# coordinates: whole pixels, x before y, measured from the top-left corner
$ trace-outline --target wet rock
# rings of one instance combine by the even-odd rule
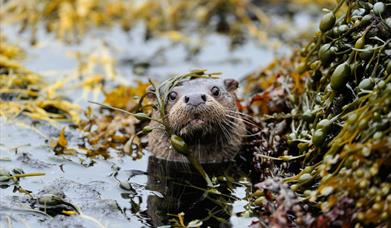
[[[58,194],[63,196],[63,198],[81,208],[83,212],[101,216],[108,216],[115,217],[122,216],[120,209],[116,201],[111,199],[101,199],[101,192],[103,189],[100,182],[91,182],[87,184],[82,184],[75,181],[69,180],[62,178],[60,178],[55,180],[50,184],[42,189],[39,193],[40,195],[45,194]]]
[[[90,185],[88,184],[82,184],[75,181],[62,178],[58,178],[48,185],[46,186],[38,193],[39,195],[44,194],[56,192],[63,192],[66,196],[68,198],[71,200],[77,201],[81,200],[90,199],[100,200],[100,194],[98,190],[101,188],[96,184],[95,183]]]

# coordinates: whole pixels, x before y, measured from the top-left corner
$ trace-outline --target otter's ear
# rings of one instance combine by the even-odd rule
[[[226,86],[227,91],[231,92],[235,91],[238,87],[239,86],[239,82],[237,80],[233,79],[225,79],[224,82],[225,88]]]
[[[156,97],[157,96],[153,93],[156,91],[154,87],[152,85],[148,87],[147,87],[146,91],[148,99],[152,100],[150,101],[155,101]]]

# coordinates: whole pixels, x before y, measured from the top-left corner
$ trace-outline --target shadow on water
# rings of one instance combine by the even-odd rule
[[[150,195],[148,198],[148,206],[147,213],[151,220],[151,225],[154,227],[170,224],[174,226],[178,223],[178,213],[184,213],[184,225],[194,220],[201,220],[204,227],[232,227],[229,220],[233,210],[233,203],[240,199],[235,194],[235,188],[240,187],[248,188],[249,186],[243,183],[239,183],[240,178],[246,175],[242,169],[234,162],[203,165],[207,173],[218,183],[218,187],[212,190],[208,190],[204,179],[192,168],[188,164],[158,159],[154,157],[149,157],[148,170],[149,175],[147,185],[147,189],[154,191],[159,192],[164,196]]]

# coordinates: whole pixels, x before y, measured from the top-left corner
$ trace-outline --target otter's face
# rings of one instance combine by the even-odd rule
[[[186,81],[174,88],[168,95],[166,105],[166,111],[168,115],[168,120],[170,125],[175,133],[185,138],[196,136],[198,137],[211,136],[215,133],[220,133],[232,125],[233,120],[228,116],[234,116],[232,112],[236,111],[236,96],[234,92],[238,86],[238,82],[232,79],[221,80],[219,79],[204,79],[203,78]]]

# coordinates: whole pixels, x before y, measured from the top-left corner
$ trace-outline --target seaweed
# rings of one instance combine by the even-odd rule
[[[144,39],[147,41],[154,38],[165,38],[177,43],[181,43],[186,46],[191,55],[199,53],[204,41],[205,36],[213,32],[220,33],[230,37],[230,46],[233,50],[248,40],[248,34],[262,43],[266,41],[270,35],[277,35],[289,42],[291,38],[285,34],[291,20],[286,18],[285,23],[271,20],[270,14],[263,9],[277,5],[281,8],[286,8],[287,12],[296,12],[302,10],[295,7],[299,6],[330,6],[331,0],[319,0],[315,1],[301,0],[291,0],[283,4],[279,1],[247,1],[243,0],[237,1],[214,0],[189,1],[184,2],[179,0],[169,1],[158,1],[150,0],[137,2],[117,0],[38,0],[28,1],[14,0],[12,1],[4,1],[0,10],[0,16],[6,23],[18,25],[21,32],[31,32],[31,44],[37,44],[39,40],[38,31],[41,26],[48,32],[55,35],[55,37],[67,43],[81,43],[84,37],[90,33],[96,28],[107,29],[114,27],[119,27],[126,33],[141,25],[144,29]]]
[[[387,0],[381,1],[339,0],[333,9],[325,11],[320,20],[319,29],[307,45],[286,58],[277,60],[259,73],[254,73],[244,79],[245,86],[244,93],[250,97],[239,104],[242,112],[253,117],[259,126],[258,137],[252,142],[253,166],[257,190],[252,193],[251,211],[261,219],[256,223],[265,226],[310,226],[319,227],[330,226],[385,227],[390,225],[391,203],[390,191],[391,185],[391,98],[391,2]],[[204,70],[198,70],[174,77],[158,85],[151,81],[152,89],[145,93],[148,83],[139,82],[133,86],[108,87],[106,82],[122,83],[115,71],[115,61],[104,44],[104,54],[95,52],[89,55],[79,52],[75,55],[80,64],[74,73],[49,85],[42,76],[26,68],[20,63],[25,55],[21,48],[8,42],[4,36],[0,36],[0,115],[21,126],[35,128],[33,123],[48,123],[58,128],[59,136],[49,141],[55,155],[75,155],[83,151],[87,157],[101,156],[108,160],[113,149],[135,159],[141,159],[146,143],[145,137],[153,128],[147,124],[152,121],[160,122],[170,137],[173,147],[179,152],[189,157],[211,187],[213,183],[195,160],[190,157],[184,140],[173,134],[165,118],[165,100],[170,90],[183,80],[199,77],[215,77]],[[124,31],[130,31],[140,23],[144,23],[145,40],[161,37],[185,44],[196,54],[202,45],[202,37],[213,31],[229,35],[232,46],[240,44],[250,35],[263,42],[267,36],[265,29],[269,27],[268,16],[253,1],[143,1],[139,4],[122,1],[73,1],[69,0],[41,1],[15,1],[1,2],[0,18],[5,21],[19,24],[21,32],[32,31],[31,43],[35,44],[38,40],[36,33],[39,26],[44,26],[46,30],[67,43],[79,42],[95,28],[105,28],[121,26]],[[70,84],[83,90],[83,98],[88,98],[90,94],[106,96],[103,104],[97,112],[88,107],[83,118],[81,105],[67,100],[60,91],[68,89]],[[18,192],[29,195],[30,191],[18,185],[19,178],[43,174],[39,173],[24,174],[17,170],[12,173],[1,171],[1,185],[13,184]],[[62,205],[60,214],[70,216],[82,213],[64,200],[48,195],[46,199],[53,200]],[[73,146],[67,139],[67,128],[74,127],[81,136],[79,145]],[[147,99],[151,95],[156,97],[157,119],[152,115],[152,104]],[[172,222],[185,228],[184,214],[178,214]],[[133,192],[128,182],[117,180],[123,190]],[[290,4],[311,4],[304,0],[292,0]],[[186,226],[200,226],[201,222],[196,220]],[[194,31],[198,32],[201,39],[194,39]],[[103,73],[95,69],[103,64]],[[36,131],[48,139],[45,132]],[[318,3],[329,5],[329,0]],[[208,193],[215,193],[213,187]]]
[[[40,75],[29,70],[22,66],[19,62],[23,56],[23,50],[17,46],[10,44],[3,36],[0,39],[0,102],[1,106],[0,111],[0,115],[10,120],[15,120],[16,117],[22,115],[38,120],[43,120],[55,125],[57,121],[63,121],[78,124],[80,121],[79,115],[80,107],[65,100],[57,97],[50,97],[46,90],[48,86]]]
[[[391,35],[389,1],[345,1],[341,0],[333,10],[328,10],[321,19],[319,30],[311,42],[291,57],[285,69],[281,69],[281,65],[272,65],[259,75],[252,75],[248,80],[265,83],[265,78],[271,78],[271,86],[255,87],[249,82],[247,90],[259,93],[258,88],[265,94],[268,88],[281,88],[287,90],[286,96],[280,99],[288,104],[290,111],[276,111],[269,117],[258,113],[252,113],[260,122],[271,121],[275,123],[285,119],[290,123],[286,133],[280,136],[289,144],[288,154],[299,158],[294,162],[299,164],[299,171],[292,166],[282,167],[278,170],[283,180],[300,198],[301,203],[311,204],[315,213],[319,207],[320,211],[307,218],[307,225],[319,226],[348,224],[385,226],[389,225],[391,180],[389,175],[390,165],[391,133],[390,129],[391,87],[390,49]],[[262,148],[254,155],[262,158],[258,163],[272,159],[261,155],[266,152]],[[269,101],[261,101],[261,105],[246,108],[251,111]],[[275,151],[275,157],[288,155]],[[348,207],[350,212],[339,213]]]

